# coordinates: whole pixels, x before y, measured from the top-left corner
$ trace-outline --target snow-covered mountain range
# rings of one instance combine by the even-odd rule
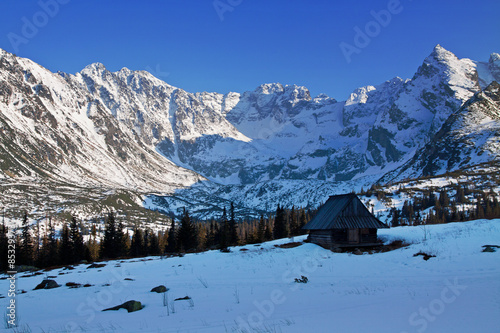
[[[252,92],[220,94],[216,93],[190,93],[161,81],[147,72],[124,69],[113,73],[100,64],[91,64],[77,74],[54,73],[31,61],[0,50],[0,180],[2,186],[32,179],[60,181],[81,186],[131,190],[146,195],[145,205],[152,208],[161,206],[163,210],[172,211],[178,206],[195,204],[209,211],[221,201],[252,202],[251,208],[264,211],[283,201],[299,205],[316,205],[330,194],[368,185],[381,178],[388,181],[448,171],[499,158],[499,110],[500,55],[493,53],[488,63],[459,58],[438,45],[424,61],[411,79],[395,78],[379,85],[358,88],[344,101],[340,102],[325,95],[312,97],[306,88],[293,85],[263,84]],[[153,193],[170,197],[146,196]]]

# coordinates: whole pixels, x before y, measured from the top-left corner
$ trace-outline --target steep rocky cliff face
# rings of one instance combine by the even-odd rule
[[[1,51],[0,56],[0,132],[0,154],[2,169],[1,177],[13,180],[38,176],[45,177],[49,179],[69,181],[78,184],[101,184],[114,188],[134,188],[146,191],[167,191],[180,186],[192,184],[203,178],[194,172],[179,167],[159,154],[141,138],[136,128],[125,122],[118,113],[97,94],[96,90],[103,91],[102,87],[79,84],[78,78],[84,78],[80,73],[76,77],[55,74],[32,62]]]
[[[471,98],[455,113],[448,118],[441,128],[432,138],[428,144],[415,155],[413,159],[397,170],[385,176],[386,180],[400,180],[406,178],[416,178],[422,176],[429,176],[462,169],[479,164],[499,160],[500,156],[500,85],[494,81],[482,91],[477,93]]]

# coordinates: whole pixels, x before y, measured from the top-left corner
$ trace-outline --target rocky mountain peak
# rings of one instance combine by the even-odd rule
[[[500,67],[500,54],[496,53],[491,53],[489,61],[490,64],[494,64],[498,67]]]
[[[500,54],[496,53],[492,53],[490,56],[490,58],[488,64],[488,68],[492,75],[496,80],[500,80]]]
[[[280,93],[284,91],[284,87],[282,84],[278,83],[269,83],[267,84],[263,84],[257,87],[254,92],[260,94],[271,94]]]
[[[6,55],[10,54],[10,53],[1,48],[0,49],[0,57],[6,56]]]
[[[442,47],[442,46],[438,44],[434,48],[430,55],[425,59],[423,63],[419,68],[413,80],[421,76],[427,77],[431,77],[435,75],[439,75],[441,73],[448,72],[448,69],[460,66],[460,59],[457,58],[456,55]]]
[[[104,65],[101,63],[97,62],[86,66],[80,73],[83,74],[90,75],[88,76],[99,75],[99,76],[103,73],[108,71]]]
[[[135,72],[131,70],[126,67],[124,67],[117,72],[123,75],[129,75]],[[144,72],[149,73],[149,72],[144,71]]]
[[[282,98],[292,100],[300,99],[311,100],[310,92],[306,87],[295,85],[283,85],[280,83],[272,83],[270,84],[265,84],[261,85],[255,89],[254,93],[256,94],[271,95],[282,96]]]
[[[363,104],[367,102],[369,92],[376,90],[377,89],[373,86],[367,86],[359,88],[358,88],[351,93],[345,104],[347,106],[355,104]]]
[[[447,50],[439,44],[437,44],[430,55],[427,59],[432,58],[436,59],[437,60],[444,60],[452,58],[453,59],[458,59],[455,54]]]

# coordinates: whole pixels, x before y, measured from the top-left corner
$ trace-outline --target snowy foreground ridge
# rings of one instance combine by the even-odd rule
[[[492,253],[482,252],[483,245],[500,245],[500,219],[419,227],[399,227],[380,231],[379,235],[387,242],[400,238],[412,243],[409,247],[385,253],[357,255],[332,252],[308,243],[294,248],[279,248],[274,245],[291,242],[285,239],[258,245],[232,248],[231,254],[214,251],[164,259],[108,261],[105,267],[88,269],[88,265],[81,265],[72,270],[56,269],[45,274],[54,277],[61,287],[49,290],[32,290],[45,276],[18,278],[16,287],[27,292],[16,295],[21,331],[44,332],[363,332],[498,332],[500,325],[500,250]],[[129,300],[138,300],[146,307],[136,312],[129,313],[125,310],[101,312],[106,309]],[[161,284],[170,288],[165,307],[164,295],[150,292],[152,288]],[[71,289],[65,286],[68,281],[94,286]],[[436,256],[425,262],[421,256],[413,257],[419,250]],[[4,297],[8,288],[8,280],[0,280],[0,292]],[[308,283],[295,283],[294,278],[308,277]],[[9,298],[1,298],[0,305],[5,310]],[[187,296],[192,299],[173,301]],[[293,240],[301,241],[304,236]]]

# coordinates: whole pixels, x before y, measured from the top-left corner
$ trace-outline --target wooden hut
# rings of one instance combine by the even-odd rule
[[[348,194],[331,196],[324,205],[320,207],[319,211],[313,219],[302,228],[309,231],[309,235],[308,239],[313,243],[320,245],[326,248],[345,247],[375,246],[380,244],[377,240],[377,229],[390,227],[380,221],[369,211],[355,194]]]

